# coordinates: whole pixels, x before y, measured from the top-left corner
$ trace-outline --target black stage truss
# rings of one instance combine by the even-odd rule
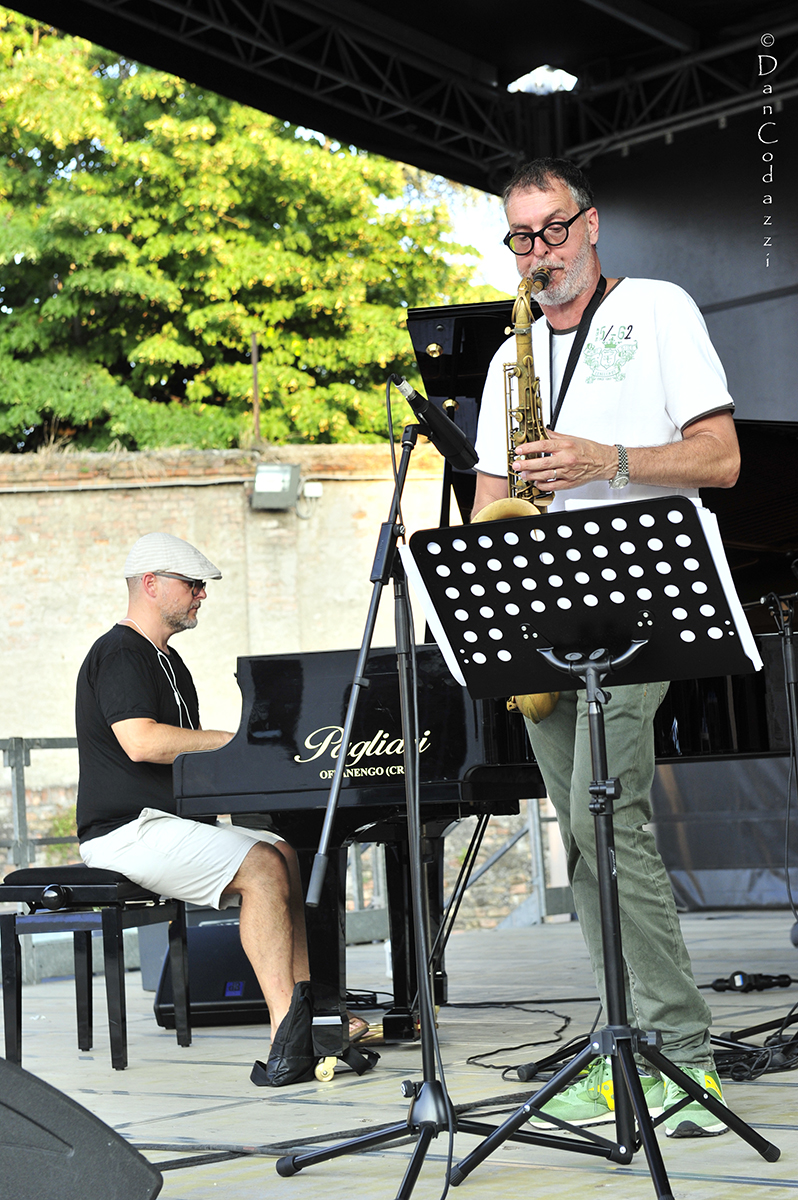
[[[380,0],[72,0],[17,0],[17,10],[131,58],[174,73],[295,124],[321,131],[333,138],[488,191],[496,191],[518,162],[541,153],[563,154],[585,164],[600,156],[701,126],[722,127],[731,116],[755,110],[763,103],[759,54],[771,53],[778,64],[769,75],[775,109],[798,94],[798,25],[793,4],[755,4],[748,0],[669,0],[667,13],[639,0],[561,0],[558,5],[519,16],[487,8],[481,0],[408,0],[390,17]],[[542,96],[507,92],[509,82],[544,62],[578,76],[574,92]]]

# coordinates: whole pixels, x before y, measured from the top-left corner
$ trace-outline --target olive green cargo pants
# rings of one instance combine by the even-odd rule
[[[610,686],[611,698],[603,707],[609,776],[621,779],[622,795],[613,803],[618,889],[629,1023],[645,1031],[658,1030],[662,1036],[662,1052],[678,1065],[713,1066],[709,1030],[711,1011],[696,987],[666,870],[657,850],[653,834],[646,826],[652,817],[650,793],[654,772],[653,717],[667,690],[668,683]],[[594,819],[589,809],[592,772],[586,692],[563,692],[553,713],[536,726],[527,721],[530,740],[557,816],[565,848],[574,902],[606,1013],[606,1006]]]

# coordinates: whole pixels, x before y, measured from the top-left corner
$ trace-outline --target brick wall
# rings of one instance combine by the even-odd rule
[[[233,675],[237,656],[359,647],[372,593],[370,575],[380,524],[388,518],[393,486],[389,452],[382,446],[297,446],[257,451],[84,454],[50,451],[32,455],[0,455],[0,626],[4,649],[0,702],[0,738],[74,736],[73,704],[76,673],[91,643],[125,613],[127,593],[121,573],[129,546],[144,533],[160,529],[191,541],[222,569],[224,579],[211,582],[197,629],[181,635],[176,643],[196,679],[205,727],[238,728],[241,697]],[[48,835],[53,819],[73,808],[78,759],[75,751],[34,751],[27,771],[29,824],[33,836]],[[459,927],[496,925],[528,894],[530,863],[524,840],[466,896]],[[303,479],[321,480],[323,497],[287,512],[252,511],[250,502],[256,466],[261,461],[299,463]],[[432,446],[415,449],[402,502],[407,532],[438,525],[443,462]],[[388,588],[382,598],[374,646],[394,644],[392,592]],[[480,862],[500,845],[523,817],[492,821]],[[10,775],[4,771],[0,781],[0,836],[8,836],[10,820]],[[470,829],[464,828],[452,838],[446,872],[450,888]],[[418,640],[422,637],[423,618],[416,612]]]
[[[388,516],[393,488],[389,453],[386,446],[295,446],[256,452],[184,452],[84,454],[51,451],[33,455],[0,455],[0,634],[4,648],[0,700],[0,736],[74,736],[74,683],[80,665],[91,643],[125,613],[127,594],[121,571],[129,546],[144,533],[162,529],[195,543],[223,571],[223,581],[211,581],[198,628],[179,636],[179,650],[195,675],[206,727],[237,728],[241,699],[234,677],[236,656],[359,647],[373,587],[369,578],[380,525]],[[300,512],[252,511],[250,501],[256,465],[263,460],[299,463],[303,478],[323,481],[323,497],[300,506]],[[443,460],[426,444],[415,449],[402,504],[408,530],[438,525]],[[32,789],[69,786],[77,780],[74,752],[35,752],[28,779]],[[389,588],[382,599],[375,646],[393,644],[393,603]]]

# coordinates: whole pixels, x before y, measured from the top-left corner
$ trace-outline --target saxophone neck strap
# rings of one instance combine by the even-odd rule
[[[566,365],[556,403],[551,414],[550,428],[554,429],[561,410],[564,399],[583,347],[594,315],[605,294],[607,282],[604,276],[600,275],[594,292],[581,317]]]

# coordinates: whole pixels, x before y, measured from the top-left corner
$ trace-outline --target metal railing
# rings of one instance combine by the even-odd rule
[[[77,749],[77,738],[32,738],[15,737],[0,740],[0,748],[3,752],[3,765],[11,770],[13,839],[0,839],[0,847],[11,850],[11,862],[18,868],[28,867],[35,859],[35,846],[77,843],[77,838],[73,836],[51,837],[31,837],[29,833],[27,815],[25,775],[25,768],[30,765],[30,750],[35,749]]]

